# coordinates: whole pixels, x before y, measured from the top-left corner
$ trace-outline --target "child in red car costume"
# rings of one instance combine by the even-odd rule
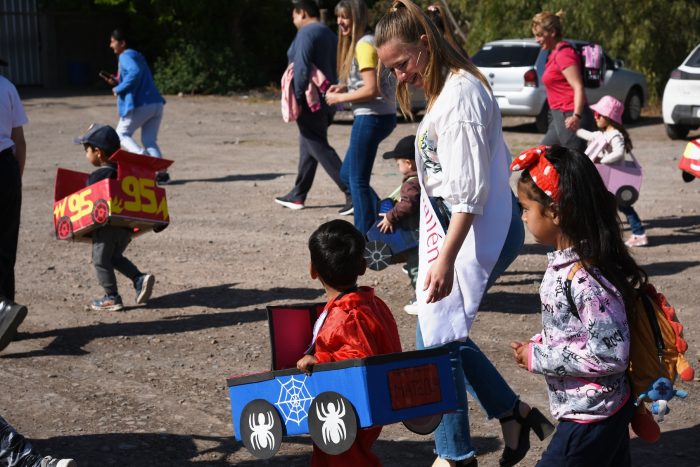
[[[380,298],[376,297],[372,288],[356,286],[357,277],[364,274],[366,265],[363,255],[365,241],[362,234],[346,221],[334,220],[321,225],[309,238],[309,247],[311,259],[310,270],[311,277],[320,281],[324,286],[328,300],[327,305],[315,324],[313,341],[306,355],[297,362],[297,368],[310,374],[314,364],[325,363],[389,353],[402,352],[397,326],[390,309]],[[371,449],[381,431],[381,426],[359,430],[351,448],[339,455],[326,454],[314,445],[311,463],[312,467],[339,466],[359,467],[381,465],[378,458]]]

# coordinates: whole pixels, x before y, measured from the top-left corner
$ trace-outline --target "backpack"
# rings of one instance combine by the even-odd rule
[[[579,57],[584,87],[589,88],[598,88],[603,84],[606,70],[606,63],[602,48],[599,44],[593,43],[589,43],[579,46],[575,46],[565,42],[559,49],[567,48],[571,48],[576,52]]]
[[[694,370],[684,355],[688,347],[683,337],[683,327],[677,318],[675,310],[668,302],[663,294],[659,293],[651,284],[647,284],[643,294],[641,294],[632,310],[627,310],[627,315],[630,334],[630,346],[628,376],[633,398],[638,406],[632,421],[632,428],[642,440],[655,442],[660,435],[660,430],[644,403],[652,403],[652,409],[656,410],[654,404],[661,398],[648,396],[652,388],[662,378],[666,378],[671,385],[679,375],[682,381],[692,381],[694,377]],[[580,320],[571,292],[571,283],[577,271],[582,268],[581,263],[576,263],[569,273],[564,285],[565,295],[574,316]],[[685,391],[674,391],[671,386],[664,397],[665,401],[676,395],[683,398]],[[659,421],[663,420],[664,413],[660,413]]]

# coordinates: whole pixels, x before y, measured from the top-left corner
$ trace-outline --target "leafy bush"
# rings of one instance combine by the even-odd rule
[[[155,71],[154,78],[160,91],[167,94],[174,94],[179,92],[191,94],[225,94],[229,92],[245,89],[255,85],[255,75],[252,68],[249,64],[250,60],[241,53],[233,51],[230,47],[213,47],[202,42],[179,39],[170,42],[164,55],[157,59],[154,67]]]

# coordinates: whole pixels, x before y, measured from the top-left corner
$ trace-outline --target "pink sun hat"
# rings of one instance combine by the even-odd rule
[[[599,114],[608,118],[619,124],[622,124],[622,115],[624,111],[624,105],[618,100],[612,96],[606,95],[599,100],[596,104],[590,106],[591,109]]]

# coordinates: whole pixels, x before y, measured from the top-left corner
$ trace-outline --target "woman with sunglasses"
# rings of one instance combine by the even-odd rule
[[[569,42],[562,40],[562,26],[561,19],[563,12],[553,13],[546,11],[535,15],[532,20],[532,32],[538,44],[549,53],[542,78],[546,91],[548,105],[551,113],[551,118],[548,129],[540,144],[547,145],[557,144],[584,152],[587,143],[574,133],[580,128],[593,131],[595,124],[586,99],[579,56],[573,46]]]
[[[470,338],[471,326],[486,291],[515,258],[524,242],[524,230],[516,200],[509,186],[509,167],[511,156],[503,137],[500,111],[486,80],[476,67],[445,41],[441,33],[421,9],[409,0],[395,0],[387,13],[378,23],[375,30],[376,44],[382,65],[392,70],[397,78],[397,97],[403,113],[411,112],[407,85],[411,84],[424,90],[427,102],[427,111],[419,126],[416,141],[416,161],[421,189],[421,217],[417,298],[419,312],[416,339],[417,348],[444,346],[450,351],[459,402],[458,411],[445,415],[435,433],[437,459],[433,466],[476,465],[476,452],[470,440],[466,391],[472,392],[490,417],[500,419],[506,446],[500,460],[500,466],[513,466],[525,456],[530,446],[529,433],[533,428],[541,438],[551,433],[552,426],[538,410],[522,403],[493,365]]]

